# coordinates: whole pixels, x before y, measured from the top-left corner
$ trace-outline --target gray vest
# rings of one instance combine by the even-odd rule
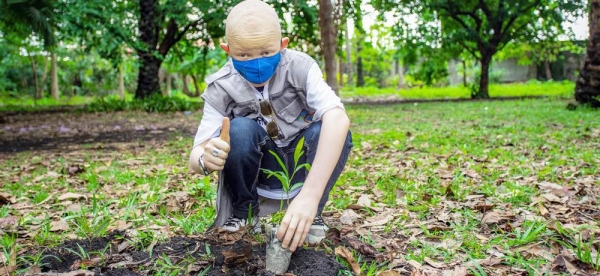
[[[308,106],[306,86],[307,76],[310,68],[315,61],[309,56],[301,52],[285,49],[282,54],[280,63],[274,75],[268,82],[269,98],[273,108],[280,131],[279,139],[283,141],[289,141],[295,137],[299,131],[307,127],[311,121],[305,119],[316,112]],[[211,75],[206,78],[207,87],[202,96],[204,101],[214,106],[223,116],[232,119],[236,117],[245,117],[253,119],[257,118],[260,113],[259,103],[253,88],[234,68],[230,60],[216,73]]]

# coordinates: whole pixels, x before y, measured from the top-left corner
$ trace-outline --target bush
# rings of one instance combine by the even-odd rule
[[[105,97],[99,98],[84,108],[88,111],[97,112],[133,110],[143,110],[149,112],[160,112],[183,111],[189,111],[201,108],[200,107],[200,103],[191,102],[184,98],[178,97],[170,97],[159,94],[155,94],[145,99],[135,99],[131,101],[120,99],[116,97]]]

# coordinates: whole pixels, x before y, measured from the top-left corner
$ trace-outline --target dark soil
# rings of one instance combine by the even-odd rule
[[[176,236],[167,241],[157,244],[149,251],[150,247],[142,248],[135,247],[132,239],[119,232],[114,232],[105,237],[86,240],[70,240],[58,246],[45,250],[43,256],[49,256],[44,259],[45,266],[41,267],[42,272],[54,272],[58,273],[79,270],[86,270],[93,271],[95,275],[111,276],[116,275],[153,275],[185,269],[175,274],[216,276],[221,275],[275,275],[264,270],[265,264],[265,244],[254,243],[247,237],[231,243],[224,241],[219,242],[209,237],[188,237]],[[331,256],[322,251],[311,249],[300,248],[293,254],[288,272],[294,275],[329,276],[337,275],[342,266]]]
[[[45,113],[3,114],[0,121],[0,153],[13,153],[25,151],[52,150],[76,150],[83,146],[99,143],[105,149],[115,148],[115,144],[124,143],[134,147],[149,141],[164,141],[176,135],[180,135],[192,140],[199,124],[199,112],[186,114],[180,112],[159,114],[140,112],[115,112],[113,113]]]

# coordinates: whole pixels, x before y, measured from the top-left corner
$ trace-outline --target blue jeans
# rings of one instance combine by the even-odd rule
[[[268,136],[265,130],[254,120],[243,117],[231,119],[230,136],[230,151],[223,170],[224,184],[232,198],[233,208],[233,215],[240,218],[246,218],[251,208],[253,214],[258,214],[259,208],[257,186],[275,189],[281,189],[282,185],[276,177],[268,177],[260,168],[275,171],[282,170],[276,159],[269,151],[275,151],[285,164],[291,177],[294,167],[293,157],[295,148],[301,138],[304,137],[304,153],[297,164],[307,163],[312,164],[315,156],[321,129],[321,122],[314,122],[306,129],[302,131],[288,146],[279,148]],[[318,206],[318,214],[321,213],[327,201],[330,192],[346,164],[352,144],[351,132],[349,130],[345,143],[338,161],[327,184]],[[304,182],[308,173],[307,169],[301,169],[294,177],[291,183]]]

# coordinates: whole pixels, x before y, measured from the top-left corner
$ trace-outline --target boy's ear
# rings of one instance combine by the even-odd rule
[[[285,37],[281,39],[281,44],[280,51],[282,51],[286,48],[287,48],[288,45],[290,40],[289,37]]]
[[[230,51],[227,43],[220,43],[220,47],[228,54],[230,54]]]

